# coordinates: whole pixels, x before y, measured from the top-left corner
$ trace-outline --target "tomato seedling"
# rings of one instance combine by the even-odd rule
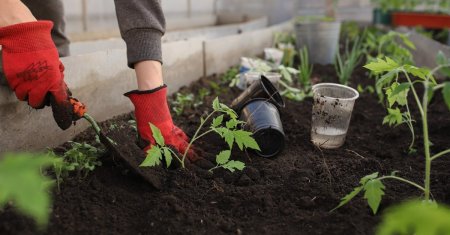
[[[421,68],[407,64],[400,64],[387,57],[384,59],[379,59],[375,62],[371,62],[364,66],[364,67],[381,76],[377,83],[377,87],[391,87],[387,95],[390,105],[397,105],[397,109],[388,109],[389,113],[386,121],[394,123],[402,123],[402,117],[398,109],[406,106],[406,114],[410,119],[411,115],[406,102],[408,95],[412,93],[421,117],[424,146],[425,165],[424,186],[404,178],[397,176],[395,172],[390,175],[384,176],[379,176],[377,172],[363,177],[360,182],[360,186],[356,187],[351,193],[342,198],[341,202],[335,209],[339,208],[347,203],[362,191],[365,192],[364,197],[368,202],[373,212],[376,213],[384,193],[385,186],[381,181],[391,179],[398,180],[416,187],[424,193],[424,199],[426,202],[430,201],[430,193],[431,165],[432,161],[450,153],[450,148],[432,155],[431,150],[428,126],[428,106],[431,99],[436,92],[441,90],[446,104],[450,110],[450,82],[445,82],[440,84],[434,79],[433,74],[442,68],[450,66],[450,60],[447,59],[447,64],[439,66],[432,70],[425,68]],[[420,98],[414,84],[422,84],[424,88],[423,96]],[[407,81],[400,83],[399,74],[403,74]]]
[[[245,124],[245,122],[238,120],[237,114],[230,108],[224,104],[220,103],[217,97],[213,102],[213,111],[209,113],[205,118],[200,118],[200,124],[190,141],[184,153],[180,156],[176,153],[168,146],[165,145],[164,139],[159,129],[151,123],[150,125],[156,144],[152,146],[147,152],[146,158],[140,166],[145,167],[160,165],[164,157],[167,167],[170,165],[174,157],[178,160],[183,168],[185,167],[185,161],[188,153],[193,143],[204,136],[211,133],[215,133],[221,136],[229,146],[229,150],[223,151],[217,155],[216,160],[217,166],[210,170],[222,167],[231,171],[238,170],[242,170],[245,166],[245,164],[239,161],[228,160],[230,159],[232,147],[236,144],[240,150],[251,149],[260,150],[258,145],[252,136],[251,132],[245,131],[240,129],[239,126]],[[207,123],[212,119],[210,127],[202,133],[201,132],[206,123]],[[213,117],[218,114],[221,114],[219,116]],[[228,122],[224,120],[228,118]]]

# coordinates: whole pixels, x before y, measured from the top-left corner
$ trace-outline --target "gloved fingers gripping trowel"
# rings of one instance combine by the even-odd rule
[[[86,106],[76,99],[74,98],[70,98],[71,110],[62,111],[63,107],[54,107],[52,102],[52,109],[61,112],[61,113],[72,114],[72,122],[82,118],[86,119],[90,123],[101,142],[112,154],[125,162],[128,167],[134,172],[148,182],[155,188],[160,189],[162,185],[163,173],[161,168],[140,168],[139,166],[145,158],[144,152],[136,145],[135,141],[122,134],[119,129],[111,130],[105,134],[100,128],[96,121],[86,112],[87,110]]]

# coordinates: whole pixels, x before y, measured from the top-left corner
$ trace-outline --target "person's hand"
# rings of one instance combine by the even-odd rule
[[[148,91],[139,91],[137,90],[129,92],[125,94],[131,100],[135,107],[135,114],[137,126],[140,138],[147,142],[144,151],[150,149],[151,145],[155,145],[155,141],[150,127],[150,123],[159,128],[163,136],[166,145],[171,147],[183,155],[188,148],[187,156],[187,160],[192,163],[201,162],[205,159],[199,157],[190,147],[188,150],[189,139],[185,133],[173,123],[167,102],[167,88],[164,84],[164,86]]]
[[[9,85],[16,95],[19,100],[28,102],[31,107],[38,109],[42,108],[46,105],[52,104],[53,114],[58,125],[61,129],[67,129],[72,123],[74,119],[73,108],[69,100],[70,93],[64,80],[64,67],[59,59],[58,52],[51,37],[51,30],[54,24],[49,21],[37,21],[11,25],[0,28],[0,45],[2,45],[3,70]]]

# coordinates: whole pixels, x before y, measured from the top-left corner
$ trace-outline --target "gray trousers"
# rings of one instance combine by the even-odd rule
[[[37,0],[21,0],[30,10],[35,17],[39,20],[49,20],[53,22],[54,26],[51,32],[53,41],[54,41],[59,53],[60,57],[68,56],[70,53],[69,49],[69,45],[70,41],[65,34],[65,28],[64,11],[63,4],[61,0],[47,0],[43,1]],[[1,57],[0,58],[0,85],[7,85],[6,81],[2,72],[2,68]]]

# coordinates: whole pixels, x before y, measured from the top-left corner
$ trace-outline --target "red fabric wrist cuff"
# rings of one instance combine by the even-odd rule
[[[5,52],[12,53],[23,53],[33,51],[46,50],[55,48],[55,45],[51,37],[51,30],[53,26],[53,22],[49,21],[34,21],[36,22],[31,22],[16,24],[0,28],[0,44]]]

